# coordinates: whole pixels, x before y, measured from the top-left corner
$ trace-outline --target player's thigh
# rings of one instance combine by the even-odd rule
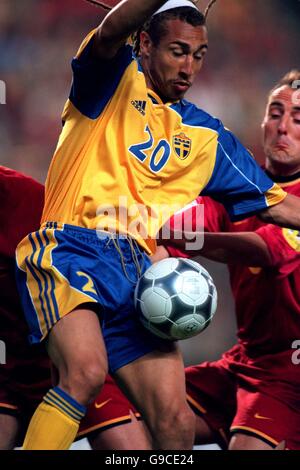
[[[118,381],[125,391],[133,403],[147,420],[148,424],[155,422],[158,418],[158,414],[161,416],[173,416],[180,413],[183,409],[189,411],[186,399],[186,395],[184,367],[181,353],[176,343],[169,343],[164,351],[154,351],[119,369],[115,375]]]
[[[256,437],[240,433],[235,433],[232,437],[229,444],[229,450],[273,450],[273,446],[272,446],[258,437]]]
[[[152,450],[150,435],[143,420],[138,420],[133,412],[130,410],[129,412],[131,420],[130,422],[123,423],[102,431],[96,432],[89,436],[88,437],[89,442],[93,450]]]
[[[151,441],[144,423],[141,420],[140,414],[133,405],[122,392],[110,375],[107,375],[104,385],[94,402],[89,405],[87,412],[80,424],[79,432],[77,437],[87,437],[94,449],[103,449],[128,450],[137,449],[142,450],[151,448]]]
[[[12,415],[0,413],[0,450],[12,450],[16,446],[17,442],[18,435],[20,430],[20,425],[19,421],[17,417]]]
[[[211,362],[206,362],[185,368],[187,395],[188,402],[196,415],[196,421],[195,444],[203,444],[213,442],[217,442],[222,449],[227,449],[230,437],[229,429],[236,412],[236,396],[237,386],[233,375],[229,373],[224,367],[223,360]]]
[[[86,366],[91,368],[94,363],[96,369],[100,368],[106,376],[107,370],[107,358],[105,346],[97,314],[86,306],[81,306],[63,317],[54,325],[49,334],[47,345],[48,352],[52,360],[60,373],[69,373],[74,369],[80,369]]]
[[[201,416],[195,415],[196,416],[195,429],[195,444],[199,444],[198,445],[214,443],[216,442],[216,433],[211,427]]]
[[[296,411],[295,402],[291,402],[290,396],[284,391],[277,391],[276,397],[272,396],[274,386],[273,382],[267,383],[264,384],[268,392],[246,388],[239,387],[237,395],[237,410],[230,429],[233,436],[232,439],[231,448],[239,449],[239,447],[248,449],[252,444],[256,450],[258,445],[262,448],[266,448],[264,444],[274,449],[280,442],[286,441],[286,449],[296,450],[300,450],[300,413]],[[263,442],[261,443],[249,438],[249,436]],[[237,434],[239,437],[234,439]]]

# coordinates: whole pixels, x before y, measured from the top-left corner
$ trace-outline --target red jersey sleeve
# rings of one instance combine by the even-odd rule
[[[39,228],[40,221],[44,200],[44,187],[39,183],[32,179],[13,170],[0,166],[0,228],[0,256],[14,257],[16,247],[21,240],[29,233]]]
[[[231,222],[223,205],[206,196],[199,196],[194,202],[178,213],[174,214],[170,221],[171,228],[176,230],[185,229],[195,231],[216,232],[228,230],[228,227]],[[188,252],[171,245],[166,241],[165,247],[171,257],[183,257],[187,258],[191,256]],[[203,205],[204,210],[200,212],[197,208],[198,205]],[[197,219],[201,216],[202,220]]]
[[[272,259],[272,265],[277,268],[280,273],[285,276],[288,275],[300,266],[300,231],[280,227],[270,224],[268,224],[256,230],[256,232],[266,243]]]

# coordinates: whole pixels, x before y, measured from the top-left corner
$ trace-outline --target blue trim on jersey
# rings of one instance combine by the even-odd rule
[[[91,119],[97,119],[101,114],[116,90],[126,69],[134,59],[131,46],[125,45],[121,48],[113,59],[109,60],[102,60],[92,56],[93,37],[82,52],[79,57],[72,60],[73,77],[73,81],[69,99],[73,104],[82,114]]]
[[[193,104],[185,100],[182,100],[169,106],[181,116],[183,124],[190,126],[210,129],[218,134],[218,145],[215,166],[211,177],[208,183],[201,193],[212,197],[223,204],[226,208],[232,220],[238,220],[268,207],[265,192],[271,188],[274,184],[264,172],[259,167],[251,155],[239,141],[230,131],[226,130],[220,120],[213,117]]]
[[[171,105],[170,108],[177,112],[182,118],[182,124],[197,127],[204,127],[215,131],[218,133],[222,127],[221,121],[213,117],[192,103],[191,103],[186,100],[182,100]]]
[[[274,184],[272,180],[262,171],[252,156],[232,133],[222,128],[218,140],[218,145],[215,166],[209,182],[200,194],[210,196],[224,205],[230,216],[233,221],[241,219],[254,213],[268,207],[265,192],[272,188]]]
[[[143,73],[143,69],[139,58],[134,54],[134,53],[133,51],[133,56],[136,61],[137,59],[138,71]]]

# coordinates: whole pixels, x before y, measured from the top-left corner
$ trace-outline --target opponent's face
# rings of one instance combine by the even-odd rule
[[[285,84],[271,93],[267,107],[265,117],[262,124],[264,140],[264,149],[266,157],[266,167],[271,173],[284,176],[293,174],[300,171],[300,95],[299,90],[293,89]]]
[[[146,32],[141,33],[141,59],[148,87],[157,93],[163,101],[175,101],[182,98],[193,83],[196,75],[200,70],[203,64],[203,60],[208,47],[207,32],[206,27],[202,26],[195,27],[185,22],[178,19],[166,20],[168,31],[161,39],[158,45],[155,46]]]

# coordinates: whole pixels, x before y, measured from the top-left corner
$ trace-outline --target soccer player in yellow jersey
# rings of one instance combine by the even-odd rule
[[[213,196],[224,204],[233,221],[259,211],[265,219],[300,229],[299,199],[285,193],[260,170],[250,155],[232,134],[223,127],[222,123],[183,99],[202,66],[208,43],[204,17],[191,0],[122,0],[84,41],[72,63],[73,81],[71,92],[63,113],[64,125],[46,182],[45,206],[39,231],[28,235],[17,248],[18,284],[30,330],[30,340],[34,343],[46,339],[49,354],[59,372],[59,384],[47,393],[31,420],[24,443],[24,449],[67,449],[74,439],[88,403],[96,396],[104,381],[108,368],[143,416],[151,432],[155,449],[190,449],[194,439],[194,416],[185,401],[184,369],[181,355],[176,345],[153,336],[140,325],[133,308],[133,291],[138,278],[150,264],[149,256],[155,249],[155,234],[167,218],[201,193]],[[134,48],[125,42],[134,31],[138,31]]]

